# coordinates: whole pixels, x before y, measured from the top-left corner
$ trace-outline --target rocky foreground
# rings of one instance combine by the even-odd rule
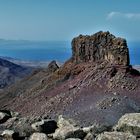
[[[90,126],[86,127],[82,127],[78,126],[74,120],[70,119],[63,118],[63,116],[62,115],[58,117],[57,121],[45,118],[31,119],[33,118],[23,118],[17,113],[4,110],[0,112],[0,130],[1,128],[0,134],[1,138],[7,140],[139,140],[140,136],[140,113],[134,113],[126,114],[120,118],[116,125],[114,126],[109,126],[105,124],[100,125],[96,123],[94,123]]]

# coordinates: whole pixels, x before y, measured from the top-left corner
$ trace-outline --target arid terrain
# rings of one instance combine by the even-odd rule
[[[99,32],[91,36],[80,36],[73,39],[72,44],[72,56],[65,64],[60,67],[53,60],[48,66],[48,68],[35,71],[29,76],[14,85],[11,86],[4,91],[0,93],[0,108],[3,109],[17,111],[23,116],[27,117],[28,116],[36,118],[41,116],[42,117],[55,118],[59,115],[63,115],[67,117],[72,118],[77,121],[78,125],[85,126],[92,124],[95,122],[101,123],[105,123],[109,125],[113,125],[117,122],[120,117],[126,113],[140,112],[140,93],[139,95],[140,87],[140,74],[138,70],[133,69],[130,64],[129,55],[126,39],[118,38],[108,32]]]

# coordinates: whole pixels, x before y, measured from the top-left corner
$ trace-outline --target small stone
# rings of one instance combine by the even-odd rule
[[[127,99],[129,97],[125,96],[124,95],[124,99]]]
[[[117,92],[112,93],[116,96],[117,94]]]
[[[126,87],[123,85],[120,87],[123,89]]]

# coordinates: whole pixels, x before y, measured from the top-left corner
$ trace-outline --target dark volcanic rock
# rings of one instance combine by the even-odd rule
[[[72,44],[72,51],[73,55],[72,57],[74,62],[82,62],[93,61],[93,62],[101,60],[106,60],[112,64],[120,65],[124,65],[125,66],[129,65],[129,54],[127,46],[126,40],[121,38],[117,38],[113,35],[108,32],[103,32],[101,31],[91,36],[85,36],[81,35],[73,39]]]
[[[49,72],[53,72],[57,70],[59,67],[54,59],[53,61],[52,61],[48,64],[48,68],[47,66]]]

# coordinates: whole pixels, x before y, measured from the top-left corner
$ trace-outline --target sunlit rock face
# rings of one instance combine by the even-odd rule
[[[117,65],[119,65],[128,66],[130,61],[129,60],[129,53],[127,45],[126,40],[122,38],[118,38],[108,32],[104,32],[100,31],[100,32],[94,34],[90,36],[86,35],[87,36],[80,35],[72,40],[72,60],[76,63],[92,61],[90,62],[96,62],[101,60],[103,61],[105,60],[112,64]]]

